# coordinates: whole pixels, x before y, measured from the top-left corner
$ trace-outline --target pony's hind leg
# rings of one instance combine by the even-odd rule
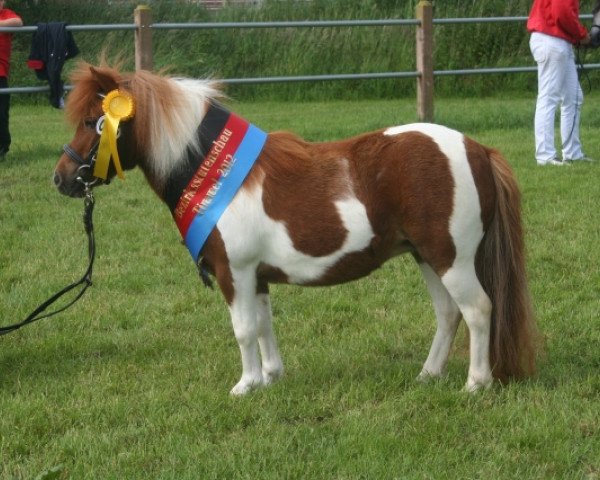
[[[492,303],[478,280],[473,262],[464,261],[459,264],[455,263],[441,278],[442,282],[460,310],[469,330],[470,346],[470,363],[467,382],[465,387],[469,392],[488,387],[492,384],[492,375],[489,358],[489,351]]]
[[[460,312],[458,307],[448,292],[440,278],[428,264],[424,263],[419,263],[420,268],[431,296],[437,322],[437,329],[427,359],[424,364],[423,368],[418,377],[419,381],[426,381],[432,378],[443,377],[446,373],[448,359],[451,348],[460,320]]]
[[[259,293],[257,296],[257,305],[258,341],[262,358],[262,372],[264,384],[268,385],[278,380],[283,374],[283,365],[273,330],[272,319],[272,312],[270,300],[268,293]]]

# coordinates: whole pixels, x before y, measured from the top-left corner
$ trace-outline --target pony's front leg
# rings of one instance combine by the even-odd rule
[[[265,385],[271,384],[278,380],[283,374],[283,365],[273,330],[272,321],[272,312],[270,300],[268,293],[261,293],[257,294],[258,312],[257,318],[259,333],[258,339],[262,360],[262,372]],[[266,285],[264,290],[268,291]]]
[[[257,317],[258,311],[258,304],[256,292],[256,275],[254,269],[232,271],[234,291],[233,299],[229,308],[235,336],[240,349],[242,364],[242,374],[241,378],[231,391],[231,395],[243,395],[255,389],[260,388],[264,384],[259,353],[259,346],[258,342],[259,332]]]

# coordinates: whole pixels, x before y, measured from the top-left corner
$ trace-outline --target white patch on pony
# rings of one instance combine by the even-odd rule
[[[262,199],[262,186],[251,189],[240,190],[232,202],[221,217],[217,225],[224,242],[231,268],[244,268],[251,263],[257,265],[262,262],[277,268],[286,274],[290,283],[301,284],[319,279],[324,273],[344,256],[349,253],[363,250],[369,245],[374,234],[368,218],[365,206],[355,197],[349,195],[334,202],[347,234],[344,242],[340,249],[326,256],[314,257],[303,253],[295,249],[285,224],[274,220],[267,215],[263,208]]]
[[[168,108],[162,108],[158,105],[154,107],[152,115],[159,120],[154,122],[154,130],[151,136],[151,144],[149,148],[150,163],[157,178],[165,179],[181,162],[185,161],[188,149],[198,153],[200,149],[197,131],[198,127],[206,112],[208,99],[219,97],[220,93],[215,89],[214,84],[208,81],[183,78],[174,78],[169,80],[171,86],[179,91],[173,97],[178,101],[168,105]]]
[[[488,387],[493,382],[489,361],[490,316],[492,307],[490,301],[478,280],[475,270],[475,255],[483,235],[480,203],[478,194],[467,156],[463,134],[443,126],[432,124],[411,124],[385,130],[384,135],[397,135],[411,131],[423,133],[436,142],[442,152],[448,159],[454,185],[453,209],[450,221],[450,231],[456,250],[456,257],[451,267],[440,279],[458,306],[469,329],[470,339],[470,364],[466,390],[471,391]]]
[[[457,246],[457,254],[465,253],[469,255],[476,249],[483,235],[483,226],[481,220],[481,212],[478,194],[468,160],[464,143],[464,134],[440,125],[427,123],[415,123],[386,129],[384,135],[392,136],[413,131],[427,135],[437,144],[441,151],[448,159],[455,186],[453,212],[450,221],[450,232]],[[479,231],[481,235],[477,238],[473,238],[472,231]],[[461,238],[464,232],[471,234],[468,238]],[[468,247],[466,252],[460,247]],[[460,257],[455,260],[460,262]]]

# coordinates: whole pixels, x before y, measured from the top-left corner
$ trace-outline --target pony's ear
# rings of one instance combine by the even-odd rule
[[[118,88],[118,79],[109,73],[100,69],[90,66],[90,70],[93,78],[98,84],[102,92],[107,93],[113,90]]]

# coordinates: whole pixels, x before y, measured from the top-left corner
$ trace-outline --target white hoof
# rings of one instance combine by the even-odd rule
[[[491,387],[493,383],[493,379],[490,377],[483,379],[477,380],[469,378],[464,388],[465,392],[474,393],[482,390],[486,390]]]
[[[272,370],[268,370],[270,371],[264,370],[262,371],[263,379],[263,384],[266,386],[270,385],[278,381],[283,375],[283,367]]]
[[[433,381],[436,381],[445,379],[448,375],[444,372],[438,373],[433,373],[429,371],[423,369],[417,377],[416,380],[421,383],[429,383]]]
[[[258,379],[247,379],[243,378],[231,389],[230,394],[234,396],[242,396],[247,394],[254,390],[258,389],[263,387],[264,383],[262,378]]]

